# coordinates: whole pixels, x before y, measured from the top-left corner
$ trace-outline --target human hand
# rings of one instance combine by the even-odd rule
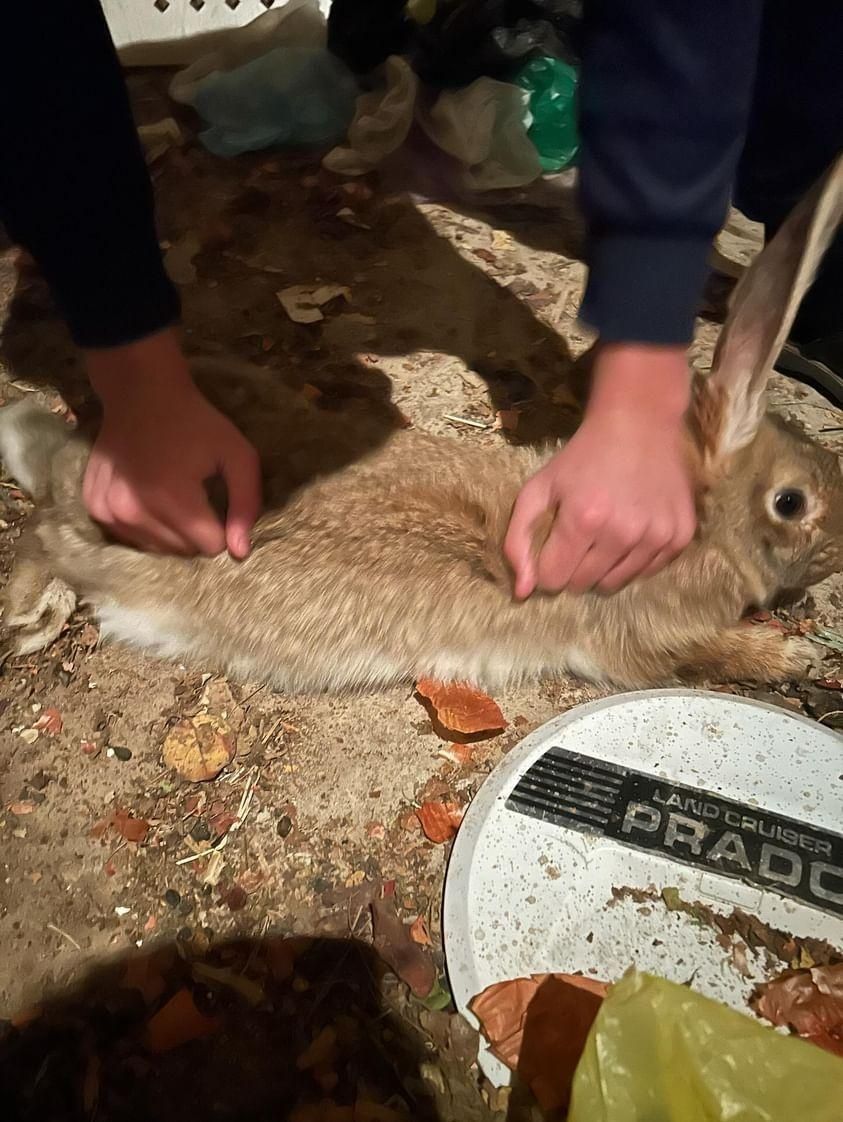
[[[595,362],[593,388],[585,418],[571,441],[524,485],[515,503],[503,550],[515,573],[515,597],[526,598],[537,588],[545,592],[598,590],[611,593],[641,574],[655,574],[690,542],[696,527],[694,500],[686,461],[684,416],[689,400],[689,373],[683,349],[620,344],[601,347]],[[536,522],[549,512],[555,512],[549,535],[536,556],[533,539]]]
[[[237,428],[205,399],[193,382],[174,331],[170,330],[125,346],[85,352],[90,379],[103,404],[103,423],[87,464],[82,495],[89,514],[118,539],[148,551],[192,555],[198,553],[215,555],[226,549],[236,558],[245,558],[250,550],[250,532],[260,510],[260,477],[257,453]],[[225,480],[228,498],[226,522],[223,527],[209,503],[203,483],[218,474]]]

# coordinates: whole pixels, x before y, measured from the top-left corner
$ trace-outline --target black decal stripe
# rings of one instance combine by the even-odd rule
[[[562,827],[613,839],[623,845],[664,859],[733,877],[822,911],[843,918],[843,836],[709,791],[680,784],[553,746],[521,777],[505,803],[511,811]],[[785,850],[790,858],[789,874],[799,869],[798,885],[776,883],[769,845]],[[749,871],[716,856],[719,844],[732,853],[737,838],[750,864]],[[689,827],[697,826],[700,842],[695,854],[687,843]],[[798,839],[789,846],[784,837]],[[628,807],[634,808],[627,820]]]

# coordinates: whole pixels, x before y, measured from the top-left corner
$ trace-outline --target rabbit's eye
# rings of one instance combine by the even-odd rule
[[[774,507],[777,514],[781,517],[787,519],[793,519],[800,516],[805,510],[806,502],[805,493],[798,489],[786,489],[776,494],[774,500]]]

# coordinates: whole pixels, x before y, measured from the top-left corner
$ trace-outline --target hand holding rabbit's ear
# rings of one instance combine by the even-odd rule
[[[711,373],[705,385],[698,408],[703,447],[709,469],[724,466],[729,457],[752,442],[766,410],[765,389],[774,364],[790,332],[796,312],[815,275],[821,259],[843,219],[843,155],[797,207],[742,278],[734,293],[729,317],[718,342]]]

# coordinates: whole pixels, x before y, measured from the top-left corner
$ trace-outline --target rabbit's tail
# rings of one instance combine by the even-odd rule
[[[52,467],[55,456],[71,438],[73,430],[59,417],[51,413],[34,401],[24,400],[0,410],[0,458],[7,472],[37,503],[48,499],[51,493]]]

